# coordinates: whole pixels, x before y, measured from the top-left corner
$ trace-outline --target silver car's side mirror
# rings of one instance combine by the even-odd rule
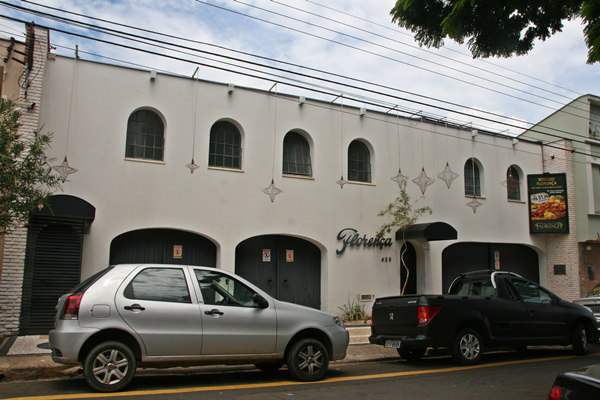
[[[269,304],[267,300],[264,297],[257,293],[255,293],[253,298],[254,302],[258,307],[259,308],[264,309],[268,308]]]

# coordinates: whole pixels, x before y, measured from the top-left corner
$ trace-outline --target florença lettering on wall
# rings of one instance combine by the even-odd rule
[[[392,238],[384,238],[380,239],[372,237],[367,239],[366,234],[361,237],[357,230],[350,228],[345,228],[340,231],[337,236],[337,240],[342,241],[343,244],[341,249],[336,249],[336,254],[340,255],[343,254],[348,246],[353,247],[378,247],[381,249],[384,247],[392,247]]]

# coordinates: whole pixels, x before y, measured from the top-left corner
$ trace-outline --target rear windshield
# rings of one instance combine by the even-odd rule
[[[455,283],[451,288],[449,294],[466,295],[495,296],[495,290],[490,279],[488,277],[487,279],[477,280],[462,280]]]
[[[79,284],[70,291],[70,293],[77,293],[84,292],[92,285],[103,276],[112,269],[114,268],[114,266],[110,266],[105,269],[93,275],[84,281]]]

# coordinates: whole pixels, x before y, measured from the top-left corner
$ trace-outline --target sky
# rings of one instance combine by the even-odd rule
[[[275,88],[278,92],[320,99],[382,111],[401,110],[401,115],[422,114],[491,131],[515,135],[583,94],[600,95],[600,64],[588,65],[582,20],[565,21],[564,29],[544,42],[539,41],[528,55],[516,57],[473,60],[466,45],[459,45],[448,39],[441,49],[418,47],[412,33],[393,24],[389,12],[394,4],[394,0],[338,0],[334,2],[323,0],[40,0],[32,1],[0,0],[0,14],[50,27],[50,40],[56,54],[74,57],[76,45],[81,58],[192,77],[198,66],[199,78],[267,90]],[[161,47],[110,36],[84,27],[78,27],[11,8],[7,4],[47,13],[167,42]],[[22,23],[0,18],[0,36],[24,40],[24,27]],[[142,52],[63,33],[60,30],[143,49],[182,60]],[[147,30],[143,32],[50,9],[38,5],[51,7]],[[170,44],[178,44],[194,49],[176,50]],[[215,55],[201,54],[194,50],[210,52]],[[252,61],[253,65],[243,63],[239,60]],[[352,84],[352,89],[339,83]],[[239,64],[255,70],[242,69]]]

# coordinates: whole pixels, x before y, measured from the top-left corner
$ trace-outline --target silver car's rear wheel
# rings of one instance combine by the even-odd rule
[[[110,392],[122,390],[129,384],[135,374],[136,366],[136,360],[131,350],[125,345],[119,342],[113,341],[100,343],[90,351],[86,357],[83,365],[85,379],[90,386],[95,389],[102,392]]]
[[[287,367],[292,377],[300,381],[313,381],[321,379],[328,369],[329,357],[326,348],[317,339],[302,339],[294,344],[290,350],[287,357]]]

